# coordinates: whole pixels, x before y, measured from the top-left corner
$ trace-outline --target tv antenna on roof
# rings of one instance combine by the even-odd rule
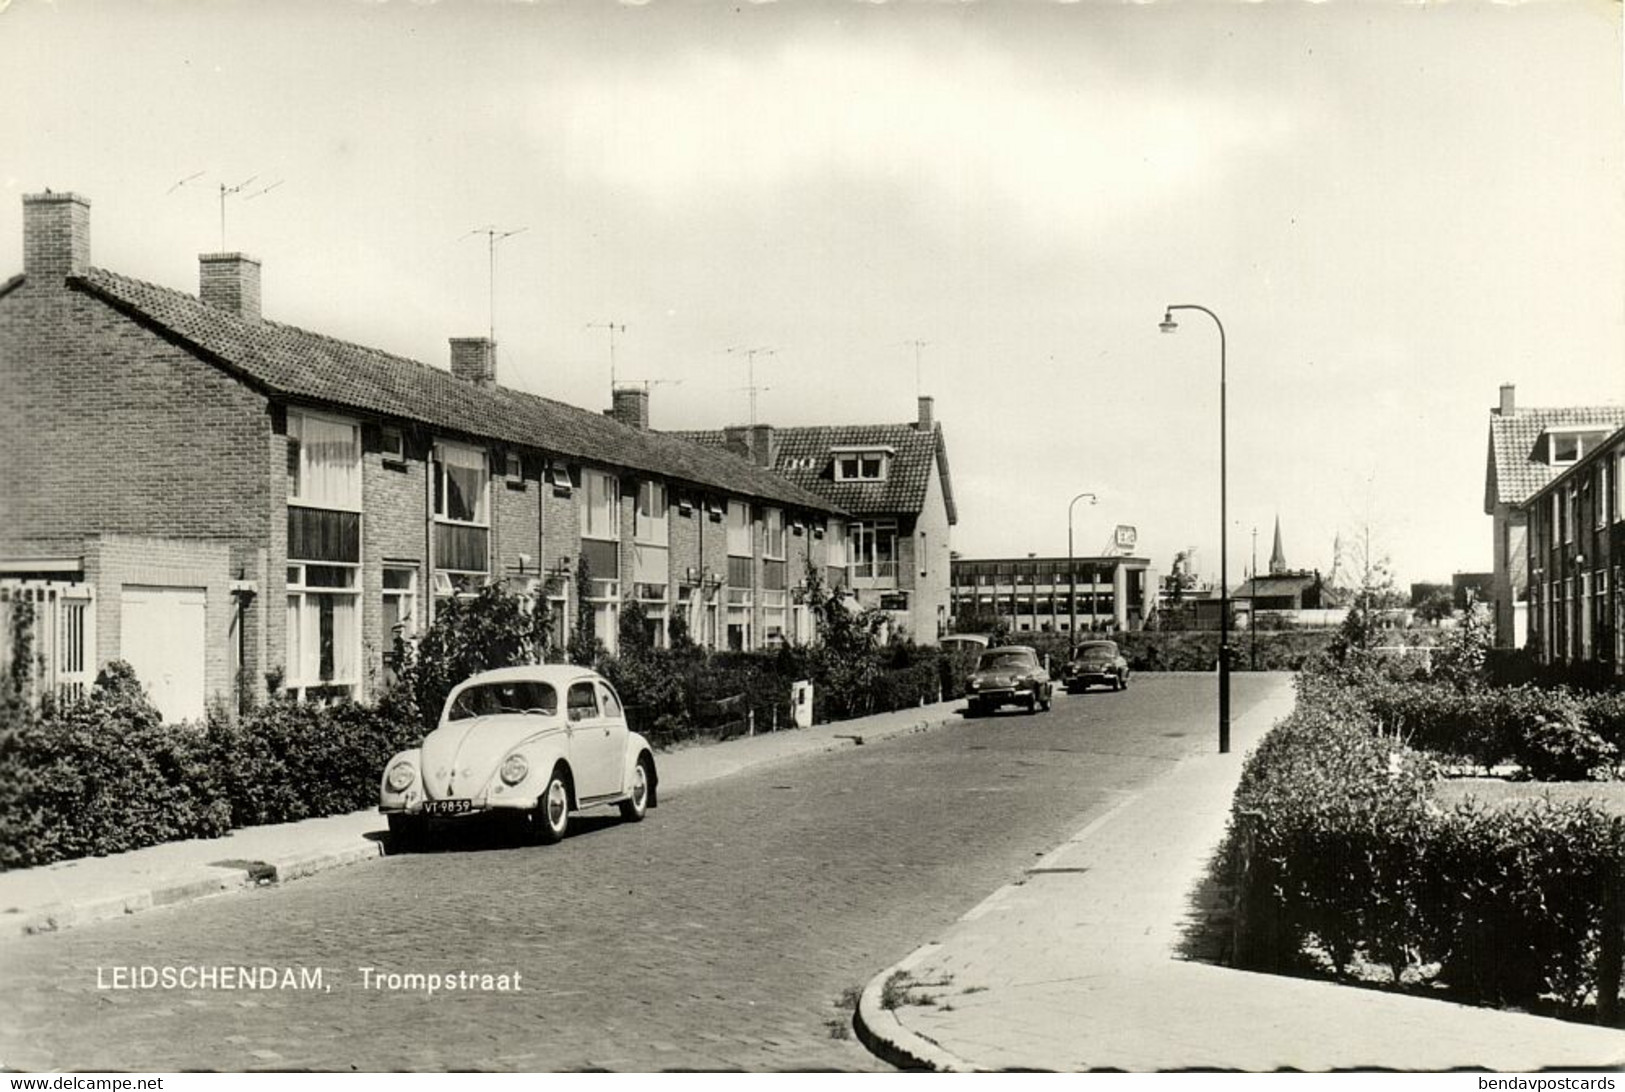
[[[226,251],[226,198],[245,192],[259,177],[255,175],[233,186],[228,186],[223,182],[219,184],[220,218],[220,251]],[[244,199],[249,200],[262,196],[283,184],[283,180],[278,180],[247,194]]]
[[[740,352],[745,355],[747,362],[747,385],[744,389],[749,392],[749,423],[753,426],[757,424],[757,398],[760,391],[770,390],[771,388],[756,386],[754,379],[754,359],[759,355],[776,355],[776,350],[768,347],[744,348],[735,346],[725,350],[729,353]]]
[[[223,182],[219,183],[218,191],[220,223],[220,251],[226,250],[226,198],[242,193],[250,188],[259,176],[255,175],[238,184],[229,186]],[[175,182],[166,192],[166,196],[204,177],[206,171],[198,171]],[[251,200],[266,194],[282,185],[284,180],[278,180],[246,194],[244,200]]]
[[[626,329],[625,323],[606,322],[587,323],[585,328],[602,328],[608,330],[609,344],[609,353],[611,388],[612,394],[617,389],[616,368],[615,337],[617,332],[624,333]]]
[[[485,234],[488,239],[489,287],[488,292],[488,338],[494,344],[496,340],[494,334],[494,285],[495,281],[497,244],[503,240],[522,233],[528,230],[528,226],[510,230],[501,230],[492,225],[473,229],[460,238],[481,234]]]
[[[903,342],[904,346],[913,346],[916,369],[916,395],[920,396],[923,392],[921,359],[922,349],[931,343],[924,340],[915,339]]]

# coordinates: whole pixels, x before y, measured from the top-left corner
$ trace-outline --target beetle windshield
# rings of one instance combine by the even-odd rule
[[[501,714],[527,713],[547,715],[555,715],[558,709],[557,693],[553,686],[545,682],[530,680],[516,680],[509,682],[480,684],[463,690],[453,704],[448,716],[451,721]]]
[[[1104,657],[1113,658],[1117,655],[1117,646],[1112,642],[1093,642],[1080,645],[1077,653],[1079,657],[1087,656],[1094,658]]]
[[[978,662],[977,670],[984,671],[1012,670],[1033,667],[1037,661],[1031,652],[1013,652],[985,653]]]

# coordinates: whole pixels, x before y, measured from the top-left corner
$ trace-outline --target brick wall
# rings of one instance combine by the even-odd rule
[[[0,457],[8,471],[0,477],[0,550],[15,552],[31,541],[64,540],[96,533],[198,538],[257,546],[263,541],[268,483],[263,455],[269,428],[265,398],[81,292],[25,286],[0,299],[0,388],[6,390],[4,428],[0,428]]]

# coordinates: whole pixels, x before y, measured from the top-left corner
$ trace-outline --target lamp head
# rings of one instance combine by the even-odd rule
[[[1171,309],[1165,311],[1165,317],[1159,324],[1159,329],[1164,333],[1174,333],[1178,328],[1178,324],[1173,320]]]

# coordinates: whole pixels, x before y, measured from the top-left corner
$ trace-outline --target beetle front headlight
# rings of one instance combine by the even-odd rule
[[[416,777],[416,772],[412,764],[407,761],[401,761],[391,767],[386,778],[386,783],[391,792],[402,793],[412,785]]]
[[[528,774],[528,764],[524,757],[518,754],[512,754],[505,759],[500,768],[500,776],[502,781],[509,786],[518,785]]]

